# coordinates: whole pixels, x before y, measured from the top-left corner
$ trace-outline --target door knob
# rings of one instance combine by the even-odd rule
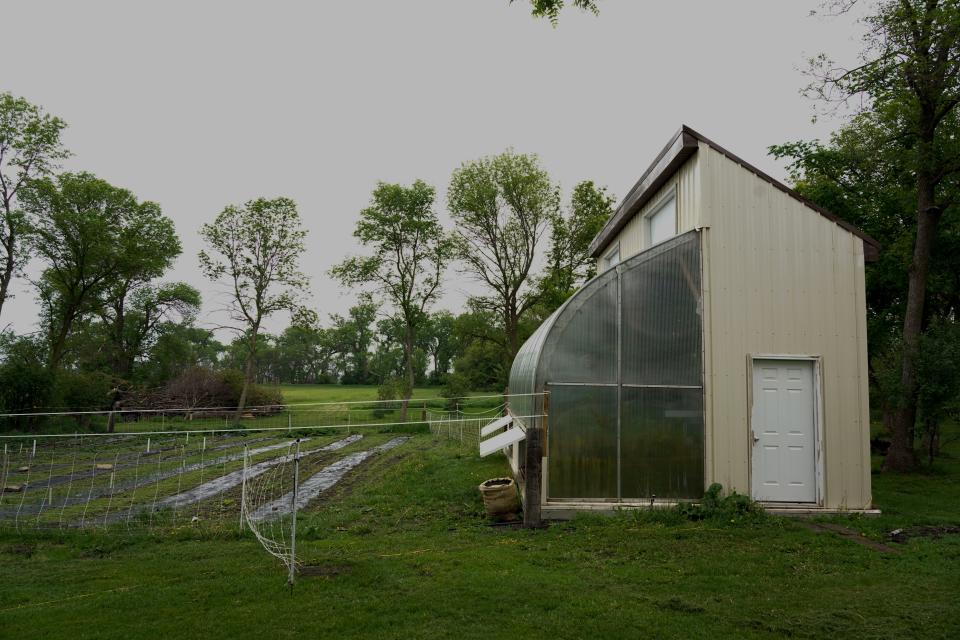
[[[756,436],[755,432],[752,432],[753,442],[755,443],[759,442],[759,437]]]

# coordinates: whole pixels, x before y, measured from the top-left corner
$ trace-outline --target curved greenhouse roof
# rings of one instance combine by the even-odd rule
[[[631,257],[595,277],[570,298],[541,325],[522,346],[513,363],[510,376],[511,411],[522,422],[544,412],[547,499],[612,500],[650,498],[696,498],[703,494],[704,458],[701,271],[700,231],[689,231]],[[549,399],[544,406],[544,391]]]

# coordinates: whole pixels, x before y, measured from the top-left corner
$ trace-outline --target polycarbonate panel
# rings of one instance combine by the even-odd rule
[[[560,310],[558,309],[541,324],[520,348],[512,363],[508,386],[510,396],[509,401],[512,414],[519,417],[537,415],[542,407],[541,397],[534,395],[542,392],[543,382],[536,377],[537,372],[540,362],[543,344]],[[525,423],[530,421],[521,419]]]
[[[704,446],[703,389],[647,388],[622,387],[621,398],[621,496],[625,499],[651,498],[666,499],[700,498],[704,490]]]
[[[636,260],[625,263],[621,269],[623,383],[655,385],[700,385],[702,377],[701,355],[702,345],[700,266],[699,243],[696,235],[686,234],[639,255]]]
[[[608,499],[617,497],[617,388],[613,386],[606,387],[586,386],[551,386],[547,449],[549,457],[548,488],[550,498]]]
[[[609,270],[586,285],[561,309],[544,343],[541,370],[544,383],[559,382],[615,383],[617,379],[617,270]]]
[[[699,232],[689,231],[632,257],[588,282],[538,328],[517,354],[510,375],[511,411],[518,417],[542,412],[542,395],[524,395],[551,392],[547,422],[548,490],[550,498],[601,500],[621,498],[695,498],[703,494],[702,322]],[[617,487],[618,440],[621,486]],[[624,405],[618,405],[618,388]]]

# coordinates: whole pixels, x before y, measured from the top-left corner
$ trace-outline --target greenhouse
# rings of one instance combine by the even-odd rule
[[[690,128],[682,127],[643,173],[589,246],[599,272],[534,331],[518,352],[509,377],[509,415],[482,430],[481,456],[504,450],[523,493],[526,524],[534,526],[542,518],[563,518],[583,510],[605,511],[699,499],[712,483],[748,496],[772,510],[794,514],[854,511],[873,514],[870,478],[870,431],[864,262],[878,259],[878,242]]]
[[[624,261],[590,281],[539,327],[518,353],[510,374],[511,410],[515,416],[535,416],[544,412],[544,397],[548,397],[549,432],[543,444],[547,463],[543,470],[547,500],[634,500],[654,498],[699,498],[703,493],[704,448],[701,298],[700,233],[692,230]]]

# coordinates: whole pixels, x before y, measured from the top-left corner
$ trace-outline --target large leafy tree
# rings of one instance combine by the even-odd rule
[[[161,323],[158,337],[149,348],[142,364],[136,371],[136,380],[154,386],[164,384],[188,371],[200,368],[210,370],[216,366],[225,347],[217,341],[212,331],[184,323]]]
[[[418,179],[410,186],[381,183],[374,189],[370,206],[361,211],[354,235],[362,245],[372,251],[371,255],[350,257],[332,269],[331,274],[346,286],[369,285],[393,305],[395,320],[400,329],[404,371],[402,390],[401,421],[405,420],[416,377],[416,345],[429,321],[429,311],[440,295],[443,273],[453,254],[453,244],[440,223],[434,209],[435,189]]]
[[[203,225],[201,235],[209,247],[199,253],[201,270],[208,279],[225,284],[229,292],[228,314],[231,322],[224,326],[237,332],[242,338],[245,349],[245,358],[243,384],[236,413],[237,419],[242,414],[254,375],[259,336],[265,319],[279,312],[289,312],[296,315],[303,310],[298,297],[307,289],[307,277],[299,270],[299,260],[303,253],[305,234],[295,202],[288,198],[280,197],[273,199],[259,198],[238,206],[228,205],[216,218],[214,222]]]
[[[558,190],[541,167],[536,156],[506,152],[500,155],[465,163],[453,173],[447,193],[449,210],[456,224],[458,256],[469,272],[486,287],[490,293],[474,298],[476,307],[495,313],[502,325],[503,366],[507,371],[521,343],[521,321],[524,315],[537,301],[532,272],[539,247],[549,223],[557,214],[559,206]]]
[[[121,377],[128,377],[139,360],[143,359],[170,323],[191,325],[199,312],[201,302],[200,293],[195,287],[183,282],[155,284],[144,284],[122,298],[118,297],[109,298],[101,311],[104,324],[108,327],[112,350],[113,371]]]
[[[29,216],[32,243],[36,254],[44,264],[44,269],[37,283],[40,299],[43,304],[49,349],[48,365],[55,370],[61,364],[68,338],[79,321],[102,310],[112,290],[124,281],[145,282],[162,274],[169,264],[168,255],[176,255],[181,249],[171,220],[162,214],[158,204],[147,201],[141,202],[129,191],[112,185],[88,173],[65,173],[55,179],[45,178],[33,181],[22,192],[20,199]]]
[[[0,314],[9,295],[9,287],[14,276],[20,272],[28,257],[24,242],[26,227],[24,215],[17,205],[17,194],[31,180],[49,175],[58,167],[58,162],[69,155],[60,142],[61,134],[66,125],[61,119],[44,113],[41,108],[9,93],[0,93],[0,203],[2,219],[0,223]]]
[[[435,384],[443,384],[450,370],[457,348],[455,330],[456,318],[448,311],[442,310],[431,315],[425,342],[425,346],[431,360],[432,370],[430,374],[430,383]]]
[[[873,307],[886,321],[898,323],[899,367],[895,395],[887,408],[887,423],[893,437],[884,468],[901,471],[912,469],[916,463],[914,447],[920,389],[920,358],[921,336],[930,314],[931,275],[935,248],[942,237],[944,214],[956,207],[960,174],[960,148],[957,107],[960,102],[960,7],[955,0],[885,0],[878,3],[875,13],[865,19],[865,46],[857,66],[840,66],[823,54],[811,62],[814,81],[808,88],[812,95],[833,108],[837,103],[854,106],[854,116],[831,144],[839,154],[823,153],[823,147],[797,146],[779,149],[782,154],[819,162],[820,179],[833,175],[838,185],[848,198],[882,205],[873,213],[861,212],[854,215],[870,230],[886,231],[895,255],[884,264],[890,266],[907,250],[906,273],[898,283],[897,271],[885,267],[879,275],[890,297],[886,307]],[[849,171],[835,160],[842,157],[861,160]],[[852,0],[830,3],[841,12],[854,4]],[[876,217],[889,214],[883,221]]]
[[[529,0],[531,7],[532,15],[536,17],[547,18],[552,24],[556,25],[558,21],[560,13],[566,4],[566,0]],[[599,13],[599,9],[597,0],[571,0],[570,4],[577,8],[591,12],[595,15]],[[511,4],[517,0],[510,0]]]
[[[362,293],[358,298],[358,302],[350,308],[346,318],[336,313],[329,316],[332,324],[330,328],[331,349],[336,355],[336,368],[343,384],[369,384],[371,377],[371,350],[375,337],[375,324],[379,306],[373,300],[369,293]]]
[[[301,384],[314,384],[332,381],[331,371],[334,353],[330,330],[317,326],[313,323],[299,323],[288,327],[277,337],[275,342],[277,377],[282,382]]]
[[[615,198],[608,194],[605,187],[598,187],[591,181],[584,181],[577,184],[573,190],[567,216],[557,212],[550,221],[551,231],[546,268],[538,284],[539,300],[543,315],[547,315],[557,308],[581,285],[596,274],[596,260],[590,255],[589,248],[590,242],[600,231],[613,212],[615,204]]]

